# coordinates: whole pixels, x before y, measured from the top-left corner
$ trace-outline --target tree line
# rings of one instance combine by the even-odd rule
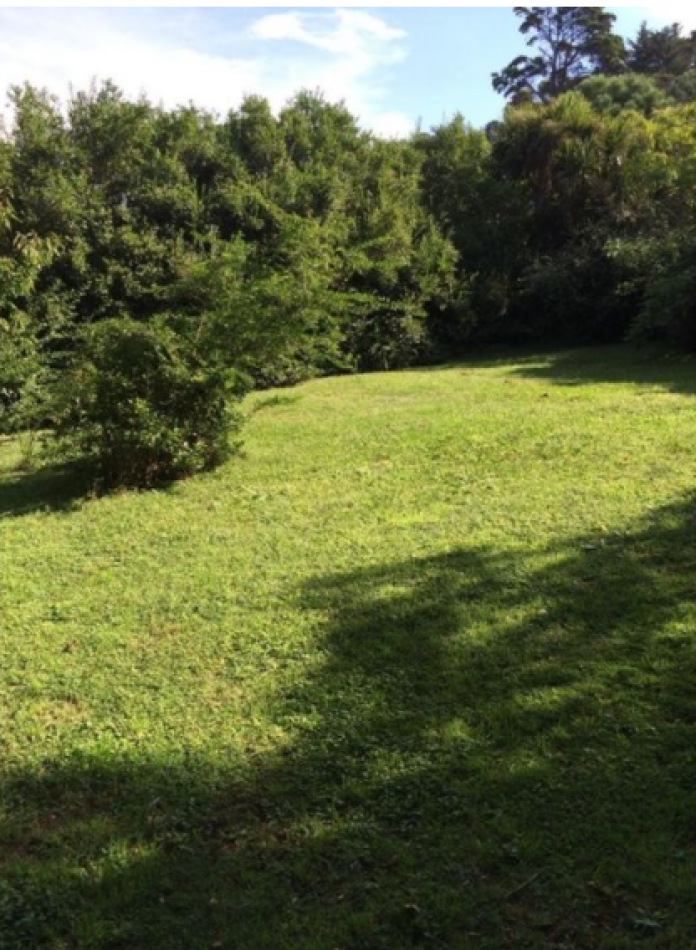
[[[613,17],[602,8],[514,8],[534,55],[515,58],[492,82],[509,100],[502,120],[477,130],[460,116],[404,141],[384,141],[363,130],[344,105],[327,102],[320,93],[300,92],[276,116],[262,97],[250,96],[223,118],[191,105],[167,111],[144,98],[130,102],[111,81],[74,94],[66,104],[29,84],[11,89],[12,121],[0,139],[0,431],[42,431],[56,458],[91,463],[105,483],[147,484],[214,466],[229,453],[243,418],[235,406],[248,387],[290,384],[320,374],[394,368],[453,355],[465,347],[492,343],[567,344],[655,338],[694,347],[693,299],[696,286],[696,42],[677,27],[641,31],[627,47],[613,32]]]

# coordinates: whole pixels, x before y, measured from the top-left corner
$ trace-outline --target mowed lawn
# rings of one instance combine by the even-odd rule
[[[90,497],[68,475],[14,473],[12,442],[1,443],[1,716],[0,947],[33,950],[403,950],[407,948],[587,950],[617,948],[688,950],[693,935],[694,719],[695,362],[641,350],[604,348],[536,356],[486,357],[442,368],[327,379],[249,398],[244,453],[217,472],[159,491]]]

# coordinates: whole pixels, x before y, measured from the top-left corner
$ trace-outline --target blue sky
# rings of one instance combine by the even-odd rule
[[[150,98],[169,107],[189,100],[222,113],[239,104],[244,94],[255,92],[267,96],[276,110],[299,88],[321,88],[331,100],[343,99],[364,125],[386,136],[407,134],[419,120],[425,129],[460,111],[476,126],[500,115],[503,100],[490,89],[490,74],[525,49],[512,7],[324,7],[279,8],[0,8],[0,88],[28,80],[65,98],[71,87],[84,89],[92,78],[113,78],[130,97],[146,91]],[[655,27],[677,20],[696,29],[695,6],[663,2],[652,7],[608,8],[617,14],[617,31],[630,38],[644,18]]]

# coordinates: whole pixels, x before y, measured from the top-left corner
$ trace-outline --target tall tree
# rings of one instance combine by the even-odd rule
[[[574,88],[587,76],[599,74],[614,74],[623,70],[625,54],[623,40],[613,32],[614,16],[601,7],[514,7],[515,14],[522,19],[520,33],[528,36],[527,45],[535,50],[535,55],[515,57],[500,73],[494,73],[492,79],[494,89],[514,102],[539,100],[546,102]]]

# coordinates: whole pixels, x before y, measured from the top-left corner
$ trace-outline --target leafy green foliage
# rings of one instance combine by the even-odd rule
[[[617,253],[623,259],[628,258],[628,269],[632,276],[650,272],[650,279],[646,282],[639,315],[632,329],[632,335],[636,338],[666,339],[690,350],[696,350],[696,320],[694,316],[694,301],[696,297],[696,230],[692,228],[689,232],[669,234],[646,245],[619,247]],[[633,261],[636,255],[643,257],[637,262]]]
[[[231,410],[231,399],[241,393],[235,379],[201,361],[190,342],[159,320],[144,324],[122,318],[101,321],[86,331],[70,368],[62,375],[53,408],[60,458],[92,462],[100,479],[107,485],[146,486],[209,469],[230,455],[230,431],[242,418]]]
[[[0,141],[0,432],[32,428],[37,400],[43,381],[42,343],[35,322],[28,311],[41,270],[50,262],[52,255],[52,242],[48,239],[41,240],[36,234],[24,235],[15,233],[17,215],[10,163],[11,151]]]
[[[672,77],[679,76],[696,69],[696,30],[687,36],[683,35],[681,26],[677,23],[658,29],[651,30],[644,21],[635,39],[629,42],[628,66],[636,73],[652,75],[664,81]]]
[[[501,223],[495,254],[481,255],[471,285],[475,290],[482,277],[502,292],[497,310],[482,327],[480,303],[473,323],[475,337],[486,339],[486,329],[498,338],[597,341],[622,338],[626,333],[663,335],[687,345],[694,339],[687,300],[692,279],[688,248],[693,245],[695,116],[690,104],[696,97],[696,66],[693,37],[684,37],[678,24],[655,32],[643,26],[623,57],[620,41],[610,33],[613,17],[601,8],[515,8],[530,45],[540,48],[536,57],[520,57],[494,79],[494,85],[517,104],[487,130],[493,146],[487,178],[507,184],[507,194],[480,185],[476,192],[482,211],[469,199],[469,229],[475,232],[491,220]],[[452,179],[473,180],[461,159]],[[460,229],[467,218],[462,213],[455,218]],[[453,229],[457,250],[462,239]],[[439,220],[448,216],[435,207]]]
[[[104,356],[87,352],[102,338],[83,329],[115,319],[162,327],[180,335],[182,351],[196,352],[197,368],[251,377],[258,385],[286,384],[324,372],[401,365],[421,357],[428,347],[427,316],[451,293],[454,252],[421,204],[419,155],[405,143],[379,143],[363,133],[345,108],[327,103],[319,94],[301,93],[275,118],[264,100],[251,96],[222,122],[192,107],[166,112],[143,100],[130,103],[112,83],[75,94],[64,114],[55,99],[28,86],[14,90],[15,134],[3,145],[2,190],[12,205],[5,214],[4,267],[7,304],[24,310],[4,337],[6,403],[17,404],[33,369],[26,360],[36,357],[63,394],[73,383],[60,380],[67,365],[74,368],[76,339],[82,340],[78,364],[100,366]],[[52,248],[49,256],[25,278],[20,248],[40,242]],[[200,467],[203,462],[179,463],[170,444],[171,463],[161,465],[162,473]],[[93,435],[75,431],[74,443],[92,453]],[[164,433],[163,407],[158,406],[158,422],[141,423]],[[116,478],[112,452],[103,465]],[[22,419],[29,413],[30,401],[23,399]],[[171,430],[184,432],[175,418]]]
[[[655,80],[648,76],[637,74],[626,74],[619,76],[598,76],[589,78],[583,81],[578,88],[579,92],[590,102],[594,109],[601,113],[616,116],[624,111],[632,110],[649,117],[657,110],[676,104],[677,100],[668,95]]]
[[[578,91],[561,96],[546,105],[531,104],[508,109],[502,122],[492,129],[489,154],[482,154],[478,171],[472,169],[467,139],[474,143],[476,131],[440,129],[422,145],[430,154],[423,166],[434,212],[453,239],[464,265],[460,286],[468,287],[470,309],[463,312],[474,339],[595,341],[620,340],[635,324],[651,285],[661,272],[640,248],[654,248],[674,240],[687,242],[693,226],[696,140],[693,106],[658,108],[648,117],[632,109],[599,111]],[[675,330],[672,336],[686,341],[689,335]],[[438,191],[439,180],[453,184]]]

